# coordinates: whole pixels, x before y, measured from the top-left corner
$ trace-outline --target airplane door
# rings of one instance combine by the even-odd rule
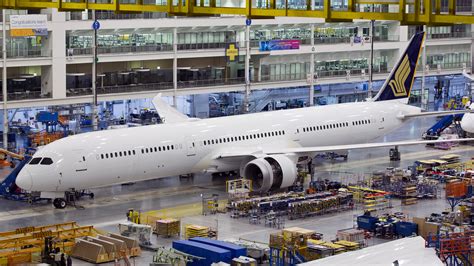
[[[196,154],[196,146],[197,144],[195,140],[191,138],[189,138],[186,140],[187,156],[195,156]]]
[[[74,162],[73,169],[75,170],[76,174],[81,175],[81,173],[83,174],[87,173],[88,167],[87,168],[87,163],[85,153],[83,150],[75,150],[74,152],[75,156],[75,160]]]

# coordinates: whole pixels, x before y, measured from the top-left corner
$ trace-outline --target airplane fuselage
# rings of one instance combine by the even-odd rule
[[[215,159],[217,154],[242,151],[300,147],[307,147],[364,143],[385,135],[400,126],[404,122],[396,116],[403,114],[412,114],[421,112],[419,108],[407,105],[397,100],[390,101],[351,103],[258,113],[199,120],[187,122],[163,124],[78,134],[54,142],[39,150],[33,157],[51,158],[52,163],[48,165],[30,163],[23,168],[19,176],[20,186],[31,191],[52,192],[61,192],[73,189],[79,190],[191,173],[232,171],[240,168],[241,162]],[[42,182],[36,182],[32,175],[40,175]]]

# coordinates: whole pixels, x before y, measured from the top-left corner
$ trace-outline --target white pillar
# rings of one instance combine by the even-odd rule
[[[173,28],[173,49],[174,53],[173,54],[173,90],[173,105],[176,109],[177,105],[177,91],[178,87],[177,82],[177,70],[178,66],[177,62],[178,42],[177,27]]]
[[[373,71],[374,51],[374,27],[375,21],[373,20],[370,21],[369,33],[371,45],[370,55],[369,66],[369,73],[368,92],[368,97],[371,98],[373,97]]]
[[[425,40],[423,44],[422,55],[422,71],[421,90],[421,108],[423,109],[427,109],[429,95],[428,97],[425,97],[426,90],[425,87],[426,85],[425,80],[426,60],[426,41],[427,37],[425,37]],[[427,26],[425,25],[423,25],[423,30],[427,35]]]
[[[250,85],[250,25],[246,25],[245,40],[246,44],[245,67],[245,85],[244,106],[244,113],[248,113],[249,111]]]
[[[3,148],[8,150],[8,117],[7,94],[7,62],[6,33],[6,10],[2,8],[2,53],[3,59],[2,78],[2,82],[3,104]]]
[[[98,130],[98,110],[97,93],[97,88],[96,90],[97,84],[97,31],[98,30],[94,29],[94,34],[92,44],[93,55],[92,70],[92,92],[93,96],[92,109],[92,122],[93,130],[96,131]],[[95,10],[92,10],[92,19],[95,23],[96,18],[95,14]]]
[[[310,77],[309,96],[309,106],[313,106],[314,104],[314,77],[315,67],[314,69],[315,61],[315,57],[314,34],[315,27],[313,23],[311,26],[311,46],[310,65],[310,71],[311,79]]]
[[[52,25],[51,34],[51,47],[52,51],[51,80],[47,83],[52,85],[52,97],[55,99],[61,99],[66,98],[66,31],[64,27],[65,19],[65,12],[60,12],[56,9],[52,9],[52,20],[51,27]]]

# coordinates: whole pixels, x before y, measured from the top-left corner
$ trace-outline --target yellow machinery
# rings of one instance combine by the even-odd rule
[[[91,226],[80,226],[75,222],[64,222],[66,223],[55,224],[37,227],[23,227],[12,231],[0,232],[0,265],[5,262],[9,264],[22,263],[30,262],[38,258],[38,253],[41,253],[44,247],[45,238],[50,237],[58,241],[57,247],[61,249],[62,252],[69,254],[75,243],[76,238],[88,236],[97,236],[97,231]]]
[[[13,159],[22,160],[24,159],[24,156],[19,154],[14,153],[4,149],[0,149],[0,168],[2,168],[6,166],[11,166],[9,167],[14,168],[15,166],[15,162],[14,164]],[[12,160],[8,161],[8,157],[12,158],[10,159]]]
[[[427,24],[432,25],[441,24],[445,25],[452,24],[474,24],[474,16],[465,13],[461,14],[456,13],[456,0],[447,1],[447,11],[442,10],[442,0],[388,0],[383,1],[365,0],[348,0],[346,8],[330,8],[340,6],[340,1],[332,0],[323,0],[322,7],[313,8],[311,0],[307,0],[297,5],[292,5],[287,2],[282,6],[275,0],[265,0],[255,7],[255,1],[245,0],[243,7],[227,7],[219,1],[214,0],[206,1],[202,0],[190,1],[183,0],[173,1],[165,1],[151,4],[140,1],[133,3],[123,3],[118,0],[110,0],[99,3],[85,0],[72,1],[60,0],[4,0],[0,6],[5,9],[31,9],[54,8],[63,11],[76,11],[91,10],[114,11],[118,13],[155,12],[164,12],[170,15],[189,16],[208,16],[225,14],[234,15],[241,15],[251,18],[271,18],[279,16],[324,18],[328,22],[347,22],[355,19],[378,20],[392,20],[399,21],[403,24]],[[388,12],[382,12],[370,9],[372,5]]]

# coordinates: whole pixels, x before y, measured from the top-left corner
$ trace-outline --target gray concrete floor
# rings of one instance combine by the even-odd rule
[[[76,221],[82,225],[93,225],[97,228],[113,232],[117,232],[117,224],[125,219],[125,213],[130,208],[143,211],[154,210],[191,203],[200,202],[202,194],[216,193],[225,198],[225,180],[204,175],[197,175],[191,180],[184,180],[174,177],[142,182],[127,186],[116,186],[93,190],[96,196],[94,200],[84,199],[77,203],[84,208],[69,207],[63,210],[54,209],[50,204],[40,203],[32,205],[22,202],[17,202],[0,199],[0,231],[12,230],[19,227],[49,224],[67,221]],[[389,166],[405,168],[417,159],[436,158],[445,154],[455,153],[462,155],[465,160],[474,156],[474,146],[457,147],[449,151],[442,151],[422,146],[400,147],[403,159],[399,162],[390,162],[388,156],[388,148],[351,151],[347,162],[341,161],[316,160],[315,165],[317,177],[346,182],[361,179],[364,175],[369,174],[376,170],[382,170]],[[213,216],[199,216],[183,218],[182,223],[190,223],[218,227],[218,239],[240,238],[262,242],[268,242],[269,234],[277,230],[264,227],[263,225],[250,225],[246,219],[232,219],[226,213]],[[354,217],[361,214],[362,210],[354,210],[298,220],[286,220],[286,226],[297,226],[315,230],[324,234],[325,239],[334,239],[337,230],[352,227],[354,222]],[[376,141],[390,141],[419,139],[423,131],[432,125],[436,121],[432,118],[414,120],[405,124],[403,127],[389,135]],[[393,208],[388,211],[401,211],[408,213],[410,217],[427,215],[445,210],[448,206],[444,199],[418,201],[417,205],[401,206],[399,201],[393,200]],[[153,253],[145,251],[142,256],[135,259],[136,265],[146,265],[151,261]],[[173,239],[153,237],[153,242],[158,245],[169,246]],[[74,261],[81,264],[86,264],[78,261]]]

